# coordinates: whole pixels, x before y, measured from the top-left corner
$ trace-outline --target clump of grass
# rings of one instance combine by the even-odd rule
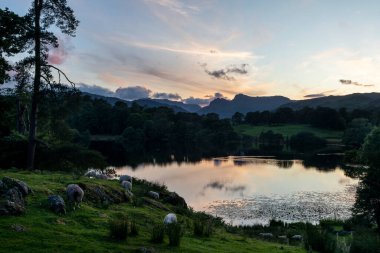
[[[157,224],[153,227],[152,231],[152,235],[151,240],[153,243],[162,243],[164,239],[165,229],[163,225],[161,224]]]
[[[211,236],[213,231],[213,227],[212,220],[208,219],[209,220],[205,220],[197,218],[193,220],[194,235],[197,236],[202,236],[209,237]]]
[[[172,246],[180,246],[180,243],[183,232],[182,226],[178,223],[170,223],[172,224],[168,224],[166,228],[169,239],[169,245]]]
[[[125,216],[118,216],[120,217],[111,218],[109,221],[109,223],[110,237],[115,239],[118,240],[125,240],[127,239],[128,231],[128,218]]]
[[[130,235],[133,236],[137,236],[139,232],[138,229],[137,222],[136,224],[135,220],[132,220],[130,224]]]

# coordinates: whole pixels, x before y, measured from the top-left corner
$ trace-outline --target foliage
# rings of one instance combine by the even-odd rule
[[[356,234],[354,235],[350,250],[350,253],[379,253],[380,251],[380,242],[379,237],[380,236],[369,233],[364,233],[360,234]]]
[[[171,223],[166,226],[166,230],[169,240],[169,245],[172,246],[180,246],[181,238],[183,235],[183,229],[180,223],[174,222],[175,223]]]
[[[301,132],[295,135],[294,135],[290,138],[290,142],[289,144],[292,149],[299,151],[307,151],[314,150],[322,148],[326,146],[326,141],[323,139],[316,136],[312,133],[308,132]]]
[[[369,120],[364,118],[356,118],[358,119],[353,119],[345,131],[343,136],[343,140],[342,140],[345,145],[353,147],[358,148],[363,144],[365,138],[371,131],[373,127]]]
[[[133,236],[137,236],[139,233],[138,225],[137,224],[134,218],[130,223],[130,235]]]
[[[282,150],[283,147],[285,143],[284,137],[280,134],[272,132],[274,131],[269,130],[269,131],[262,132],[259,137],[259,141],[260,147],[261,148],[265,150]]]
[[[111,238],[113,238],[117,240],[126,240],[128,235],[128,219],[127,217],[123,215],[119,215],[118,217],[113,218],[109,220],[109,229]]]
[[[334,253],[336,248],[336,241],[334,237],[327,232],[328,231],[317,229],[319,228],[310,224],[306,224],[305,247],[307,249],[311,249],[317,251],[321,253]]]
[[[165,228],[164,228],[163,224],[157,224],[152,228],[151,241],[154,243],[162,243],[164,239],[165,232]]]

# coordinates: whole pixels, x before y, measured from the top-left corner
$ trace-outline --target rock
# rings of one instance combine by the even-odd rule
[[[25,211],[25,202],[23,196],[23,195],[19,189],[20,188],[14,187],[12,188],[7,190],[7,192],[1,196],[0,207],[0,215],[19,215],[24,213]]]
[[[154,248],[141,247],[135,251],[138,253],[154,253],[156,252]]]
[[[149,191],[148,193],[148,197],[149,196],[154,199],[158,200],[159,198],[159,193],[158,193],[154,191]]]
[[[80,185],[84,190],[86,194],[85,196],[85,200],[87,200],[95,204],[110,205],[108,204],[117,204],[128,201],[132,196],[131,194],[122,189],[118,190],[116,190],[109,186],[103,185],[102,186],[98,185],[90,185],[81,183]]]
[[[24,182],[19,180],[8,177],[3,177],[2,181],[3,185],[3,188],[8,189],[15,187],[17,187],[24,197],[25,196],[29,194],[33,192],[32,191],[30,187]]]
[[[164,222],[165,226],[166,225],[174,223],[177,223],[177,218],[176,214],[172,213],[170,213],[166,215],[163,222]]]
[[[186,201],[180,196],[176,193],[175,192],[171,192],[165,197],[164,197],[163,201],[172,205],[183,208],[187,209],[188,207]]]
[[[119,181],[121,182],[125,181],[129,181],[131,184],[133,179],[131,176],[127,175],[123,175],[119,177]]]
[[[26,231],[26,229],[23,225],[17,224],[12,224],[11,226],[11,230],[12,229],[17,232],[22,232]]]
[[[62,197],[58,195],[52,195],[48,197],[49,206],[52,211],[59,214],[66,214],[66,206],[64,201]]]
[[[168,208],[163,204],[157,201],[146,197],[142,197],[142,198],[144,201],[146,203],[156,208],[167,211],[170,211],[170,209]]]
[[[93,178],[107,180],[111,178],[105,174],[104,174],[99,170],[95,170],[94,169],[87,171],[85,174],[86,178],[87,177]]]

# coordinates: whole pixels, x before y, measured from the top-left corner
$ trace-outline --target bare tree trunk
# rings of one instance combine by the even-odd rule
[[[29,138],[27,160],[27,169],[34,169],[34,165],[36,145],[36,137],[37,121],[38,105],[40,97],[40,90],[41,68],[41,42],[40,23],[41,9],[43,4],[43,0],[34,0],[35,16],[35,33],[34,37],[35,45],[35,70],[33,88],[32,101],[30,117]]]

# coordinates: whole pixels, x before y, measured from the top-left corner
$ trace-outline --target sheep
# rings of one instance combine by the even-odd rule
[[[177,218],[176,214],[172,213],[170,213],[166,215],[164,219],[164,225],[168,225],[170,224],[177,223]]]
[[[302,241],[303,238],[302,235],[295,235],[290,238],[294,240]]]
[[[148,197],[149,196],[154,199],[158,200],[159,198],[159,193],[158,193],[154,191],[149,191],[148,193]]]
[[[128,182],[132,183],[132,178],[133,180],[132,176],[127,175],[123,175],[119,177],[119,181],[121,182],[126,181],[130,181]]]
[[[260,233],[259,235],[264,238],[273,238],[273,234],[271,233]]]
[[[79,185],[75,184],[71,184],[67,186],[67,191],[66,189],[68,200],[69,202],[74,204],[74,211],[76,206],[81,207],[79,206],[82,201],[84,196],[84,192]]]
[[[132,191],[132,183],[129,181],[122,181],[121,186],[122,184],[122,187],[128,191]]]
[[[65,203],[62,197],[58,195],[50,195],[49,197],[48,195],[48,200],[50,207],[50,209],[56,213],[59,213],[66,214]]]

